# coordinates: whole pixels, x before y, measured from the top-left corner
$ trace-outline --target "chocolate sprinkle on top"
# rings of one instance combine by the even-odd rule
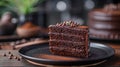
[[[76,27],[80,25],[81,24],[78,24],[72,21],[65,21],[62,23],[57,24],[59,23],[55,24],[58,26],[65,26]]]

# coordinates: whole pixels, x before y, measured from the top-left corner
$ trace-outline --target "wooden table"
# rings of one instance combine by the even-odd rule
[[[27,67],[36,67],[36,65],[31,64],[26,61],[27,60],[22,59],[19,61],[15,59],[9,59],[8,57],[4,57],[3,54],[4,53],[8,53],[10,50],[14,55],[19,57],[18,52],[17,51],[19,50],[11,50],[7,49],[7,50],[2,49],[1,51],[0,49],[0,67],[10,67],[8,66],[13,67],[18,67],[16,66],[20,67],[24,67],[22,66]],[[120,67],[120,42],[116,43],[112,43],[99,41],[99,43],[102,43],[107,45],[110,46],[115,49],[115,56],[103,63],[92,67]],[[79,66],[74,66],[77,67],[81,67]],[[41,67],[42,67],[42,66],[41,65]]]

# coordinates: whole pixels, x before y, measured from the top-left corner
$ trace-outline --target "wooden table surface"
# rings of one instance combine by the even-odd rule
[[[9,59],[8,57],[4,57],[3,55],[4,53],[8,53],[10,50],[12,54],[18,57],[19,57],[18,50],[6,49],[1,49],[0,52],[0,67],[38,67],[35,65],[31,64],[26,61],[27,60],[22,59],[19,61],[15,59]],[[101,64],[94,66],[91,67],[120,67],[120,42],[116,43],[103,42],[99,41],[99,43],[102,43],[106,45],[110,46],[115,49],[115,56],[110,59],[109,59],[105,62]],[[77,67],[81,67],[79,66],[74,66]],[[41,65],[40,67],[42,67]],[[54,65],[53,67],[55,67]],[[63,67],[65,67],[64,65]]]

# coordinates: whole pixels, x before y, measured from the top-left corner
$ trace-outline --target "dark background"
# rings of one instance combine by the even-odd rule
[[[41,3],[38,2],[35,6],[36,7],[38,7],[38,11],[32,13],[32,21],[37,24],[43,27],[46,27],[51,24],[55,24],[61,22],[65,20],[73,20],[83,25],[87,25],[87,20],[88,12],[93,9],[96,8],[102,8],[105,4],[114,3],[119,3],[120,1],[120,0],[45,0]],[[0,15],[6,11],[7,11],[7,8],[1,6],[0,9]],[[17,15],[13,12],[15,15],[13,16],[17,17]],[[61,8],[57,8],[57,6],[59,7],[63,7]],[[65,9],[62,9],[63,8]],[[60,10],[61,9],[63,10]]]

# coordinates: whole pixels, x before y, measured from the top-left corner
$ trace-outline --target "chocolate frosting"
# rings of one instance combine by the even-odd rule
[[[76,27],[80,25],[81,24],[74,23],[76,22],[69,20],[71,21],[65,21],[62,23],[58,23],[55,25],[60,26],[65,26]]]

